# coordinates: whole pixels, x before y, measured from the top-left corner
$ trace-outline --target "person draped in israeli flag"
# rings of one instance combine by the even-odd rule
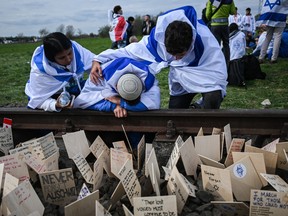
[[[117,50],[106,50],[99,54],[96,58],[99,63],[97,66],[97,73],[92,74],[92,81],[96,83],[101,76],[101,64],[120,57],[128,57],[139,61],[144,60],[150,62],[150,66],[154,68],[156,74],[166,67],[170,67],[169,76],[169,85],[170,95],[169,108],[188,108],[192,100],[197,93],[201,93],[203,98],[203,107],[206,108],[218,109],[226,93],[227,77],[227,69],[224,56],[218,43],[215,38],[207,27],[202,21],[198,21],[195,9],[191,6],[185,6],[167,12],[159,16],[155,27],[149,36],[144,36],[140,42],[131,44],[124,48]]]
[[[53,98],[53,96],[58,95],[63,92],[67,95],[72,94],[77,96],[80,92],[85,82],[83,79],[84,72],[90,73],[89,72],[94,70],[92,61],[97,56],[76,42],[69,39],[63,34],[59,32],[55,32],[46,36],[43,40],[43,45],[36,48],[32,56],[31,65],[30,77],[26,84],[25,92],[28,97],[28,107],[34,109],[38,108],[47,111],[59,111],[63,108],[70,108],[64,104],[60,104],[60,98]]]
[[[158,82],[154,75],[151,73],[151,69],[145,63],[136,61],[128,58],[118,58],[102,65],[103,80],[100,80],[101,84],[95,85],[90,78],[86,81],[85,85],[80,94],[74,101],[74,108],[78,108],[102,111],[107,112],[114,112],[116,117],[127,117],[127,111],[143,111],[156,109],[160,109],[160,89],[158,86]]]
[[[282,35],[284,30],[286,26],[286,22],[288,11],[288,0],[265,0],[262,4],[262,9],[259,17],[255,24],[258,26],[265,25],[267,32],[266,37],[261,48],[260,54],[259,57],[259,62],[263,64],[267,53],[267,50],[272,39],[273,38],[274,38],[272,55],[270,63],[277,63],[277,59],[279,54],[279,50],[281,42]]]

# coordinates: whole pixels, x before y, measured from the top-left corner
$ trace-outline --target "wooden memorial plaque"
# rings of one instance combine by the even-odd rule
[[[72,158],[78,169],[83,177],[87,183],[92,184],[93,184],[93,172],[90,166],[86,160],[81,153],[76,153]]]
[[[120,177],[118,173],[119,173],[120,170],[126,162],[128,158],[133,168],[133,166],[132,155],[130,153],[124,152],[111,148],[110,151],[110,157],[111,171],[116,177],[120,179],[119,177]]]
[[[280,169],[288,171],[288,164],[286,156],[287,155],[286,152],[288,152],[288,142],[281,142],[277,144],[276,145],[276,153],[278,153],[277,167]]]
[[[87,196],[91,194],[89,190],[89,189],[85,183],[84,182],[80,190],[79,194],[77,198],[77,200],[80,200]]]
[[[230,124],[228,124],[224,126],[224,134],[226,146],[226,152],[229,152],[230,147],[232,140],[231,129]]]
[[[280,139],[279,137],[278,139],[276,139],[273,141],[269,143],[263,147],[261,149],[275,153],[276,153],[276,144],[278,144]]]
[[[103,162],[102,157],[103,159],[102,155],[100,155],[94,164],[93,169],[93,191],[94,191],[98,190],[101,186],[102,181],[103,177]],[[102,153],[105,154],[104,150]]]
[[[200,155],[198,155],[204,165],[206,165],[218,168],[225,169],[225,165],[217,161],[213,160],[209,158],[199,154]]]
[[[244,147],[245,139],[233,138],[228,152],[227,155],[226,159],[224,163],[227,168],[229,166],[234,163],[233,162],[232,152],[241,152],[243,145]]]
[[[110,211],[108,211],[102,206],[98,200],[96,200],[96,207],[95,216],[113,216],[108,212]]]
[[[138,170],[141,170],[143,166],[143,164],[145,161],[145,136],[143,135],[137,146],[137,164]]]
[[[221,158],[221,148],[220,135],[209,135],[207,136],[196,136],[195,139],[195,149],[198,154],[202,155],[214,160],[219,161]]]
[[[4,128],[0,128],[0,152],[2,152],[6,155],[8,155],[10,148],[11,150],[14,146],[12,131],[12,128],[10,127],[2,127]]]
[[[150,153],[149,157],[147,161],[146,166],[148,170],[148,174],[150,178],[152,185],[153,189],[157,196],[160,196],[160,171],[156,155],[154,148],[153,147]]]
[[[106,144],[105,143],[100,136],[97,136],[97,137],[89,148],[90,148],[91,151],[96,158],[98,158],[102,152],[103,151],[107,152],[109,156],[110,154],[110,150]]]
[[[124,141],[122,140],[123,141],[112,142],[114,149],[121,151],[129,153],[128,152],[128,150]]]
[[[144,167],[145,165],[144,170],[145,175],[147,178],[149,174],[148,171],[146,164],[147,162],[153,147],[153,145],[149,143],[146,143],[145,154],[145,160]]]
[[[280,176],[276,175],[268,174],[264,173],[260,173],[260,174],[277,192],[283,192],[288,193],[288,185]]]

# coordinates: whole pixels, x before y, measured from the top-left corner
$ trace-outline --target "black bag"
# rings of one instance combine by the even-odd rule
[[[242,59],[236,59],[229,62],[228,73],[228,80],[227,80],[229,85],[242,86],[246,86],[244,72],[244,64]]]
[[[267,78],[266,77],[266,73],[262,72],[258,59],[253,55],[246,55],[242,57],[243,62],[244,66],[244,74],[245,80],[263,79]]]

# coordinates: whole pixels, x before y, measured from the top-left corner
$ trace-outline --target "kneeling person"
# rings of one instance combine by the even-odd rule
[[[102,65],[103,77],[100,85],[95,85],[89,78],[87,81],[80,95],[75,99],[74,108],[88,109],[109,112],[114,112],[115,116],[119,118],[127,116],[127,111],[140,111],[151,110],[160,108],[160,89],[158,86],[158,82],[155,77],[150,71],[149,67],[143,63],[127,58],[119,58]]]

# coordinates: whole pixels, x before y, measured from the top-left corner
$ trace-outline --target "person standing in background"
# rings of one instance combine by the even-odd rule
[[[144,20],[142,26],[142,35],[149,35],[151,31],[155,26],[155,24],[153,20],[151,20],[150,15],[148,15],[148,14],[144,16]]]
[[[126,43],[125,37],[126,35],[126,30],[128,26],[128,24],[125,19],[123,15],[123,11],[120,5],[116,5],[113,10],[114,11],[110,10],[108,12],[108,21],[110,26],[109,35],[112,42],[111,49],[115,49],[125,47]]]
[[[225,58],[227,67],[229,64],[230,58],[229,37],[228,19],[229,15],[233,15],[236,11],[234,1],[232,0],[210,0],[207,2],[206,9],[206,16],[208,20],[211,20],[211,27],[210,29],[220,45],[222,40],[223,47],[223,51]]]
[[[264,61],[270,41],[274,36],[273,49],[272,55],[270,63],[277,63],[278,53],[279,55],[279,49],[281,41],[283,31],[286,26],[286,22],[288,10],[288,0],[280,0],[276,2],[278,3],[270,4],[272,3],[268,4],[264,0],[262,6],[261,14],[259,18],[256,22],[257,26],[265,25],[266,27],[267,32],[266,37],[261,48],[259,59],[259,63],[264,63]]]
[[[238,9],[236,6],[235,9],[236,10],[234,14],[233,15],[229,15],[228,19],[229,27],[232,23],[236,23],[238,26],[239,30],[243,29],[242,28],[241,26],[242,16],[239,12],[238,14]]]
[[[242,18],[241,24],[242,26],[242,30],[245,34],[246,38],[246,46],[249,47],[250,42],[254,42],[253,37],[256,29],[255,20],[254,16],[251,13],[251,8],[247,7],[249,8],[246,8],[246,13]]]
[[[131,36],[133,35],[133,26],[135,21],[134,17],[130,17],[132,16],[128,17],[127,21],[128,25],[126,32],[126,46],[130,44],[130,40],[129,42]]]

